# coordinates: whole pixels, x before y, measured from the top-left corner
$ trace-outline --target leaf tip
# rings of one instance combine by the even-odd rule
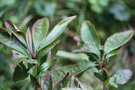
[[[5,26],[7,23],[11,23],[11,21],[5,18],[3,19]]]
[[[70,17],[72,18],[76,18],[78,16],[75,15],[73,16]]]
[[[74,19],[78,16],[75,15],[73,16],[71,16],[67,19],[72,20]]]

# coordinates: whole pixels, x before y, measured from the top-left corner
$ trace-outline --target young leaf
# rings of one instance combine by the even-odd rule
[[[55,42],[51,44],[45,48],[44,48],[38,52],[38,56],[37,56],[39,60],[44,56],[51,50],[60,42],[58,41]]]
[[[32,75],[34,77],[38,76],[37,75],[37,66],[35,64],[33,67],[29,69],[28,73]]]
[[[127,31],[123,32],[117,33],[108,38],[105,43],[104,48],[104,54],[106,54],[118,48],[129,41],[132,37],[134,33],[133,31]]]
[[[52,76],[53,75],[50,74],[46,75],[46,78],[44,80],[43,87],[42,85],[43,90],[52,90],[53,85],[52,80]]]
[[[13,76],[13,81],[16,81],[14,82],[25,79],[28,75],[27,71],[29,70],[27,69],[26,68],[23,63],[22,61],[21,63],[18,63],[20,64],[16,66]]]
[[[111,57],[115,55],[116,55],[120,48],[118,48],[110,52],[105,56],[106,60],[107,60]]]
[[[26,45],[26,43],[24,37],[18,33],[16,32],[20,30],[9,20],[6,19],[4,20],[6,28],[10,31],[7,31],[13,33],[16,38],[23,44]]]
[[[102,80],[105,81],[109,79],[109,72],[108,74],[107,70],[103,70],[102,73]]]
[[[47,18],[43,18],[38,20],[34,23],[34,24],[32,28],[32,34],[33,42],[35,49],[36,51],[44,38],[45,39],[48,32],[49,24],[49,20]]]
[[[110,85],[111,85],[115,87],[119,87],[116,85],[122,85],[126,83],[130,78],[132,74],[132,72],[130,70],[126,69],[124,70],[118,71],[115,75],[111,77],[109,81]]]
[[[75,19],[76,16],[71,16],[73,17],[69,17],[63,20],[54,27],[53,29],[46,38],[45,38],[40,46],[40,49],[39,50],[45,47],[55,41],[62,33],[70,22],[74,19]]]
[[[16,42],[12,40],[8,34],[4,29],[0,28],[0,42],[8,47],[13,49],[14,50],[26,56],[27,56],[27,51],[24,49],[22,49],[21,45],[17,44]]]
[[[100,48],[100,41],[96,32],[96,30],[94,26],[88,21],[84,21],[81,27],[81,37],[85,44],[91,47],[93,47],[91,48],[95,51],[93,51],[96,55],[100,57],[99,46]]]
[[[37,77],[41,77],[45,76],[45,75],[47,71],[51,66],[51,63],[47,62],[44,63],[40,66],[39,73]]]

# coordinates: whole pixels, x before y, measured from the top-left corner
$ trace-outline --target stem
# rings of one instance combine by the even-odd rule
[[[106,82],[103,82],[103,90],[109,90],[108,87],[109,86],[104,83]]]
[[[35,78],[36,80],[36,85],[35,90],[42,90],[40,82],[40,78]],[[36,53],[32,53],[31,57],[32,55],[32,59],[37,60],[37,54]],[[37,71],[39,71],[39,69],[40,65],[36,64],[37,68]]]
[[[42,90],[40,80],[40,78],[37,78],[36,90]],[[39,71],[39,65],[37,65],[37,71]]]
[[[38,79],[37,81],[36,90],[41,90],[41,86],[39,82],[38,83]]]

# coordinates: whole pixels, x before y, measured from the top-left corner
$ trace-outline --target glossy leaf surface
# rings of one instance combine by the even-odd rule
[[[13,81],[16,81],[14,82],[25,79],[28,75],[27,71],[29,70],[27,69],[26,69],[25,65],[21,62],[20,64],[16,66],[13,76]]]
[[[23,36],[16,32],[19,31],[21,31],[9,20],[5,19],[4,22],[5,20],[5,25],[8,30],[10,30],[8,32],[12,34],[13,33],[16,38],[23,44],[26,45],[26,42]]]
[[[85,44],[92,48],[92,51],[98,56],[100,56],[99,48],[100,46],[100,41],[96,32],[96,30],[94,26],[88,21],[84,21],[81,27],[81,37]]]
[[[76,16],[71,16],[73,17],[69,17],[63,20],[54,27],[53,29],[43,41],[40,47],[40,49],[41,49],[52,43],[54,41],[60,36],[67,26],[73,19],[75,19]]]
[[[117,33],[109,37],[106,41],[104,47],[104,53],[106,54],[118,48],[129,41],[132,37],[134,33],[133,31],[127,31],[123,32]]]
[[[119,71],[115,74],[113,74],[115,75],[111,77],[109,82],[111,83],[109,84],[115,87],[119,87],[116,85],[122,85],[126,83],[130,78],[132,74],[132,72],[130,70],[126,69],[124,70]]]
[[[24,50],[21,46],[22,45],[17,44],[16,42],[11,39],[11,38],[4,29],[0,28],[0,42],[10,48],[11,48],[16,51],[22,54],[27,56],[27,52],[25,48]]]
[[[33,42],[35,49],[36,51],[44,38],[45,39],[48,31],[49,25],[49,20],[47,18],[43,18],[38,20],[37,20],[34,24],[32,28],[32,34]]]

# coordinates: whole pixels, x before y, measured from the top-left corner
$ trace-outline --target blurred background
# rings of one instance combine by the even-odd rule
[[[66,17],[74,15],[77,15],[77,18],[71,23],[67,29],[67,30],[61,37],[60,51],[57,54],[57,61],[56,66],[61,66],[70,64],[82,59],[86,56],[82,54],[76,55],[78,54],[71,53],[82,41],[80,37],[80,28],[82,21],[87,20],[91,21],[95,26],[100,37],[102,44],[104,43],[107,37],[117,32],[133,29],[135,30],[135,0],[0,0],[0,27],[1,27],[5,28],[3,24],[3,19],[5,18],[9,19],[18,26],[18,28],[25,31],[28,27],[29,25],[30,29],[32,25],[38,18],[48,17],[50,21],[50,29],[61,20]],[[29,81],[29,78],[26,79],[22,81],[16,82],[16,83],[12,81],[12,75],[14,68],[16,65],[14,60],[13,59],[12,55],[12,51],[8,48],[0,44],[0,90],[33,90],[32,86]],[[116,89],[117,88],[112,88],[112,90],[135,90],[135,34],[132,39],[128,44],[124,45],[117,55],[111,58],[111,62],[108,67],[111,73],[113,73],[117,71],[118,70],[127,68],[132,70],[133,74],[132,77],[127,84],[123,85]],[[93,78],[92,74],[88,72],[83,76],[83,80],[87,80],[89,85],[93,88],[95,88],[92,90],[101,90],[100,86],[101,86],[99,82],[95,77]]]

